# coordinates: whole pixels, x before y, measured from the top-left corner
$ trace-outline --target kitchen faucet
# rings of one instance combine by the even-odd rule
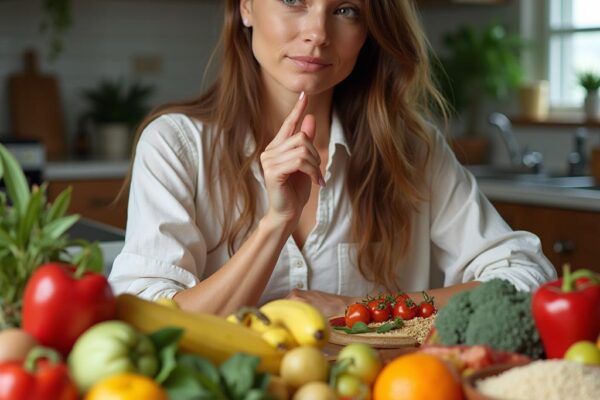
[[[577,129],[576,133],[574,137],[574,147],[572,152],[568,156],[568,176],[578,176],[585,175],[585,172],[587,164],[587,160],[585,148],[585,144],[588,137],[588,130],[584,127],[580,127],[582,128]]]
[[[500,134],[509,154],[511,166],[520,169],[525,169],[529,172],[536,173],[541,173],[542,169],[543,156],[540,152],[534,151],[530,151],[525,147],[522,151],[513,132],[511,123],[507,116],[501,113],[495,112],[489,116],[488,122],[499,130]]]

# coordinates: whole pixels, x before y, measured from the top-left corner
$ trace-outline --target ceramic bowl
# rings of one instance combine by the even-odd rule
[[[463,378],[463,385],[465,396],[467,400],[496,400],[498,399],[482,394],[476,387],[476,381],[500,374],[512,368],[529,364],[525,361],[520,362],[515,362],[492,365],[475,372],[467,377]]]

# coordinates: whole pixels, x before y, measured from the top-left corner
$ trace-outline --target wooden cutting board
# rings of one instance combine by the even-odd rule
[[[369,333],[365,334],[348,334],[337,330],[331,329],[329,342],[335,344],[342,345],[346,345],[357,342],[367,344],[375,348],[391,348],[414,347],[418,346],[418,342],[415,338],[407,336],[396,336],[392,333],[386,334]]]
[[[24,70],[9,77],[9,101],[13,135],[17,138],[24,139],[37,139],[45,145],[47,157],[51,159],[59,158],[64,155],[65,151],[64,125],[57,79],[52,75],[43,74],[39,71],[37,55],[32,49],[24,53]]]

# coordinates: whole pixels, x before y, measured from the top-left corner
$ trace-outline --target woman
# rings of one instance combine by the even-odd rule
[[[133,163],[125,248],[115,261],[110,280],[117,292],[132,292],[148,298],[173,297],[184,309],[226,314],[245,304],[259,304],[280,297],[297,298],[314,304],[328,314],[338,313],[358,298],[384,290],[419,291],[430,288],[437,274],[443,273],[443,287],[429,291],[442,305],[452,294],[494,277],[508,279],[520,289],[531,289],[554,276],[555,271],[541,252],[539,238],[525,232],[512,232],[480,192],[473,177],[459,165],[440,134],[425,121],[432,101],[443,104],[430,79],[426,44],[412,1],[396,0],[227,0],[222,38],[223,64],[215,84],[198,100],[162,107],[148,118],[138,142]]]

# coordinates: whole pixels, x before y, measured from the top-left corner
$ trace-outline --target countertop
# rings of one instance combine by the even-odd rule
[[[587,189],[557,188],[520,184],[498,180],[478,178],[480,188],[485,195],[491,200],[503,201],[528,204],[561,208],[594,211],[600,212],[600,190]],[[65,161],[51,161],[46,164],[45,173],[45,180],[79,180],[117,178],[123,178],[127,173],[129,166],[129,160],[67,160]]]

